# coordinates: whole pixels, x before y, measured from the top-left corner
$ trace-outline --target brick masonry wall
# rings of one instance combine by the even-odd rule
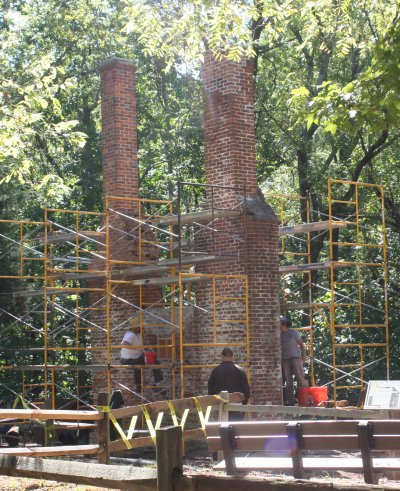
[[[256,182],[256,146],[254,116],[253,62],[247,60],[237,63],[225,60],[217,61],[207,52],[202,70],[203,84],[205,134],[206,183],[241,188],[245,187],[247,192],[215,188],[213,195],[215,207],[236,207],[239,200],[245,199],[245,221],[242,217],[222,221],[215,225],[218,230],[218,253],[238,253],[238,261],[202,267],[201,272],[240,274],[247,273],[249,280],[249,319],[250,341],[251,383],[252,402],[258,404],[280,404],[282,400],[280,358],[278,270],[278,222],[271,208],[266,204]],[[231,325],[221,326],[221,335],[226,337],[228,343],[240,339],[240,335],[233,331]],[[210,291],[200,290],[198,296],[199,304],[210,305]],[[200,240],[202,248],[210,247],[211,237],[203,233]],[[236,358],[243,358],[242,349],[236,349]],[[194,324],[200,329],[201,320]],[[207,361],[218,363],[220,359]],[[201,386],[206,380],[198,380]],[[233,233],[235,237],[230,237],[228,233]]]
[[[280,351],[278,329],[278,226],[276,217],[260,195],[256,180],[256,166],[252,66],[250,62],[217,62],[207,55],[203,70],[204,85],[206,174],[208,183],[246,188],[246,192],[220,189],[214,193],[214,207],[236,207],[240,201],[245,201],[245,217],[219,221],[214,227],[218,229],[216,240],[218,253],[238,254],[237,261],[204,266],[198,271],[226,274],[249,274],[250,303],[249,304],[252,395],[253,403],[281,403]],[[135,69],[130,61],[113,58],[101,64],[103,161],[104,169],[104,194],[129,198],[138,196]],[[123,232],[111,232],[110,257],[131,261],[138,258],[133,238],[123,235],[132,227],[122,218],[114,213],[110,218],[110,223]],[[137,311],[134,306],[114,298],[111,303],[110,325],[111,329],[111,346],[120,345],[125,326],[118,327]],[[104,309],[92,313],[91,320],[101,327],[92,331],[93,346],[98,349],[93,352],[93,364],[106,365],[106,318]],[[196,312],[196,316],[188,316],[185,327],[195,343],[206,339],[211,339],[212,315]],[[219,323],[218,332],[227,343],[243,340],[243,324]],[[195,350],[188,352],[188,363],[219,363],[219,350]],[[204,393],[209,370],[202,370],[199,376],[190,375],[186,378],[187,388],[194,395]],[[218,314],[222,319],[243,318],[243,302],[218,305]],[[197,302],[209,310],[213,307],[211,284],[200,285],[196,288]],[[128,286],[118,286],[114,293],[131,304],[138,304],[139,290]],[[112,204],[114,209],[131,216],[137,215],[137,206],[123,199]],[[129,387],[133,386],[131,372],[116,369],[111,373],[114,379]],[[93,375],[95,391],[106,390],[106,370]],[[199,236],[201,244],[200,250],[212,250],[212,236],[202,232]],[[219,287],[222,295],[231,296],[242,287],[222,283]],[[150,287],[144,294],[144,301],[150,302],[160,299],[159,290]],[[111,364],[118,364],[119,348],[112,349]],[[155,335],[161,334],[148,331],[144,336],[145,343]],[[104,262],[92,265],[93,269],[104,269]],[[245,361],[243,352],[236,354],[239,362]],[[131,403],[138,402],[130,397],[125,401]],[[92,302],[100,297],[92,293]],[[235,238],[229,235],[234,230]],[[190,337],[185,335],[186,341],[190,341]]]

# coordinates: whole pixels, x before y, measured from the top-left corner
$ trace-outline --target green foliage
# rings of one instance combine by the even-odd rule
[[[300,107],[307,100],[309,108],[306,118],[308,129],[313,123],[322,126],[324,130],[335,135],[337,131],[356,133],[361,129],[367,128],[371,131],[375,132],[389,129],[396,125],[400,115],[400,85],[399,81],[400,71],[395,55],[399,48],[399,26],[396,18],[393,24],[372,46],[372,57],[369,65],[359,78],[344,84],[345,85],[328,80],[322,83],[317,95],[309,100],[309,92],[305,87],[293,89],[292,93],[294,97],[299,99]]]
[[[68,147],[82,147],[85,142],[85,135],[75,129],[79,121],[65,118],[60,100],[64,96],[68,96],[74,84],[70,79],[66,78],[63,70],[55,65],[54,53],[36,53],[32,44],[27,45],[26,32],[29,15],[21,8],[20,12],[9,11],[9,23],[0,30],[2,49],[0,56],[0,64],[2,75],[0,82],[0,99],[1,103],[0,116],[0,184],[7,184],[13,181],[30,188],[44,196],[52,196],[57,187],[60,193],[65,193],[64,178],[59,171],[61,166],[57,163],[52,169],[44,159],[57,161]]]
[[[166,72],[165,63],[156,59],[154,63],[145,63],[139,67],[137,88],[140,107],[138,118],[140,173],[140,184],[142,197],[165,199],[176,197],[177,181],[201,181],[204,175],[202,144],[203,137],[201,113],[201,88],[199,80],[184,73],[180,73],[174,68]]]
[[[231,59],[237,60],[244,56],[254,55],[251,32],[248,28],[248,21],[257,17],[257,9],[250,3],[242,0],[233,3],[228,0],[223,0],[216,2],[193,0],[189,2],[167,2],[151,3],[144,0],[134,0],[128,2],[125,12],[128,19],[126,29],[128,33],[136,32],[139,36],[139,40],[144,46],[145,54],[167,60],[167,69],[171,67],[176,59],[191,63],[195,60],[201,60],[205,47],[211,49],[217,57],[226,55]]]

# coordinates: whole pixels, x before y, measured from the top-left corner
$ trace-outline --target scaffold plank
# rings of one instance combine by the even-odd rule
[[[151,223],[161,225],[177,225],[179,220],[181,224],[188,224],[196,222],[207,222],[211,221],[215,219],[226,218],[238,217],[242,214],[242,210],[224,209],[213,209],[215,210],[208,209],[203,211],[184,214],[180,214],[180,220],[178,219],[178,215],[171,215],[151,220]]]
[[[2,370],[28,371],[42,371],[46,368],[47,370],[56,371],[106,371],[108,366],[102,365],[97,365],[93,364],[89,365],[57,365],[49,364],[45,366],[43,365],[20,365],[6,366],[2,366]],[[120,369],[122,365],[118,364],[116,365],[109,365],[110,369]]]
[[[313,263],[306,264],[292,265],[287,265],[279,267],[279,274],[294,273],[302,273],[315,270],[328,269],[331,267],[332,263],[330,260],[325,262]],[[338,268],[351,267],[354,263],[345,262],[341,262],[335,261],[333,264],[333,268]]]
[[[150,262],[145,266],[134,266],[124,269],[116,271],[112,271],[111,276],[112,279],[116,279],[123,276],[126,277],[130,277],[144,274],[161,272],[167,270],[171,267],[181,264],[186,266],[190,265],[215,262],[223,262],[237,260],[237,255],[228,256],[210,255],[192,255],[190,256],[186,256],[179,260],[179,258],[169,259],[157,261],[152,263]],[[105,277],[105,272],[87,272],[83,273],[68,273],[54,274],[60,279],[73,279],[80,280]]]
[[[76,241],[77,238],[80,241],[84,241],[93,238],[105,237],[105,232],[100,231],[84,230],[80,230],[75,232],[64,232],[49,234],[47,235],[46,240],[44,235],[34,238],[32,242],[47,243],[53,243],[71,241]]]
[[[98,288],[75,288],[67,287],[63,288],[59,287],[57,288],[47,288],[46,292],[48,296],[49,295],[65,295],[81,293],[88,292],[104,292],[106,289]],[[16,291],[12,293],[12,297],[33,297],[42,296],[46,293],[44,289],[37,289],[39,290]]]
[[[295,303],[281,304],[280,307],[281,311],[294,310],[309,310],[310,308],[321,309],[329,309],[331,305],[330,303],[312,303],[312,304],[304,302],[305,303]]]
[[[329,230],[330,226],[329,221],[320,221],[319,222],[315,222],[305,223],[291,226],[287,226],[279,227],[278,235],[281,236],[292,234],[305,233],[319,231]],[[332,228],[336,229],[339,228],[343,228],[347,227],[347,221],[332,221]]]
[[[145,266],[133,267],[122,270],[118,272],[119,277],[121,275],[125,276],[129,275],[134,276],[141,274],[151,273],[169,269],[171,266],[188,265],[201,264],[205,263],[233,261],[238,259],[237,255],[197,255],[184,257],[179,260],[179,258],[163,260],[158,261],[152,264]]]
[[[152,278],[140,279],[132,281],[132,284],[137,286],[150,285],[167,285],[177,283],[179,283],[179,276],[166,276],[168,277]],[[192,282],[196,282],[213,281],[209,276],[200,276],[196,275],[192,276],[185,276],[187,275],[181,277],[181,281],[184,283]]]

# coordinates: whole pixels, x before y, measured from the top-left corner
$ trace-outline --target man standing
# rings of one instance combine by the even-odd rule
[[[214,395],[218,394],[222,391],[226,391],[230,393],[237,392],[243,393],[245,398],[242,404],[247,404],[250,397],[250,390],[246,372],[245,370],[233,362],[233,351],[229,348],[224,348],[221,354],[222,356],[222,363],[212,370],[208,382],[208,395]],[[238,412],[229,412],[229,420],[242,420],[244,416],[244,413]]]
[[[120,363],[124,365],[145,365],[145,360],[142,342],[140,334],[140,323],[139,318],[135,317],[129,320],[129,329],[125,334],[121,343],[122,346],[124,346],[121,350],[120,359]],[[137,392],[141,394],[142,386],[142,376],[140,368],[134,368],[134,380]]]
[[[294,404],[293,374],[296,378],[298,388],[299,387],[308,387],[308,383],[305,377],[303,365],[306,359],[305,354],[305,347],[298,331],[290,328],[291,322],[285,317],[280,317],[281,345],[281,352],[283,376],[286,382],[285,401],[285,405],[291,406]]]

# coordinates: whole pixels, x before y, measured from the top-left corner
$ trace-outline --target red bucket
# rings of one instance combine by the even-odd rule
[[[145,364],[147,365],[151,365],[156,364],[157,360],[156,359],[156,354],[155,352],[147,351],[145,353]]]
[[[328,387],[302,387],[297,389],[297,394],[298,402],[299,406],[317,406],[320,402],[328,400]]]

